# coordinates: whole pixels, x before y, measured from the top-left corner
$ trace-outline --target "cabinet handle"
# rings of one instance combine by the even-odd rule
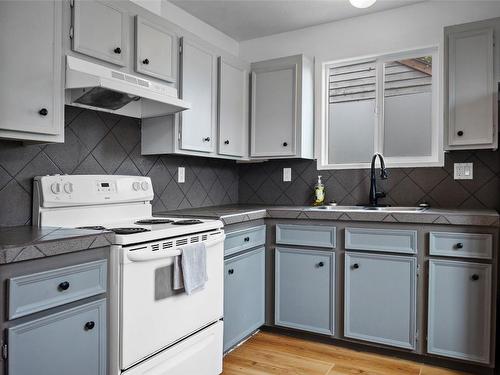
[[[70,285],[70,283],[66,281],[62,282],[58,285],[58,287],[60,291],[64,291],[68,289]]]
[[[324,266],[324,262],[320,262],[316,265],[319,267],[323,267]]]
[[[352,267],[354,269],[358,269],[359,268],[359,264],[358,263],[354,263]]]
[[[245,242],[249,242],[250,241],[250,237],[245,237],[244,240]]]
[[[475,274],[472,275],[472,280],[475,281],[479,280],[479,275]]]
[[[287,147],[288,145],[288,143],[287,142],[283,142],[283,147]]]
[[[228,272],[228,274],[232,275],[233,273],[234,275],[234,269],[229,269]]]
[[[149,59],[147,58],[143,60],[142,63],[146,65],[150,64],[149,63]]]
[[[210,141],[210,137],[207,137],[203,138],[203,141],[208,142]]]
[[[463,243],[457,243],[456,246],[457,249],[462,249],[463,247]]]
[[[86,325],[84,326],[85,330],[91,330],[95,327],[95,323],[94,321],[90,321],[84,324]]]
[[[43,109],[40,109],[38,113],[42,116],[47,116],[48,114],[48,110],[45,108],[41,108]]]
[[[460,131],[457,132],[457,135],[461,137],[462,135],[463,137],[464,132],[460,130]]]
[[[119,47],[117,47],[114,49],[114,53],[117,54],[121,54],[121,48]]]
[[[229,143],[229,140],[225,140],[224,144],[227,145],[229,145],[230,141]]]

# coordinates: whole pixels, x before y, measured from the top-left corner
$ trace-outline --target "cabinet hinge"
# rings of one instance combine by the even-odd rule
[[[3,359],[6,360],[8,359],[8,348],[7,344],[3,344],[1,350],[2,353],[1,354]]]
[[[417,330],[415,336],[415,341],[419,341],[419,330]]]
[[[420,267],[421,266],[417,265],[416,270],[416,276],[419,277],[420,275]]]
[[[182,54],[183,44],[182,46],[182,41],[180,41],[179,44],[179,54]]]
[[[69,0],[70,4],[70,7],[73,8],[74,6],[74,0]]]
[[[69,31],[69,35],[70,39],[73,39],[74,31],[73,26],[71,26]]]

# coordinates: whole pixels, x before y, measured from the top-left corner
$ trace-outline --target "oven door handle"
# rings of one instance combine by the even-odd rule
[[[131,251],[127,252],[127,257],[130,261],[135,262],[141,262],[152,261],[156,260],[165,259],[178,256],[183,253],[180,247],[176,249],[165,250],[149,251]],[[218,235],[216,239],[207,241],[203,241],[206,247],[214,246],[224,241],[225,237],[225,234],[221,235]]]

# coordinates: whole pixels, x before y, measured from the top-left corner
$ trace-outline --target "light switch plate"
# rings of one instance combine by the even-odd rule
[[[291,180],[291,168],[283,168],[283,182],[290,182]]]
[[[185,167],[178,167],[178,183],[185,183]]]
[[[473,179],[473,163],[454,163],[454,178],[455,180],[462,179]]]

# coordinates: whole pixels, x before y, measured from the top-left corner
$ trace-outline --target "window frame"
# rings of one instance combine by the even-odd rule
[[[329,139],[329,71],[330,67],[349,64],[366,62],[375,60],[376,72],[376,90],[374,121],[374,152],[383,154],[384,142],[384,64],[393,61],[424,56],[432,56],[432,91],[431,156],[384,157],[387,167],[442,167],[444,162],[442,102],[441,98],[442,88],[442,70],[440,50],[437,46],[427,47],[377,55],[333,61],[317,62],[316,67],[317,76],[321,81],[316,83],[320,92],[316,93],[319,100],[316,107],[317,115],[316,123],[319,124],[316,133],[317,166],[318,170],[337,169],[363,169],[370,168],[370,162],[352,163],[329,163],[328,147]]]

